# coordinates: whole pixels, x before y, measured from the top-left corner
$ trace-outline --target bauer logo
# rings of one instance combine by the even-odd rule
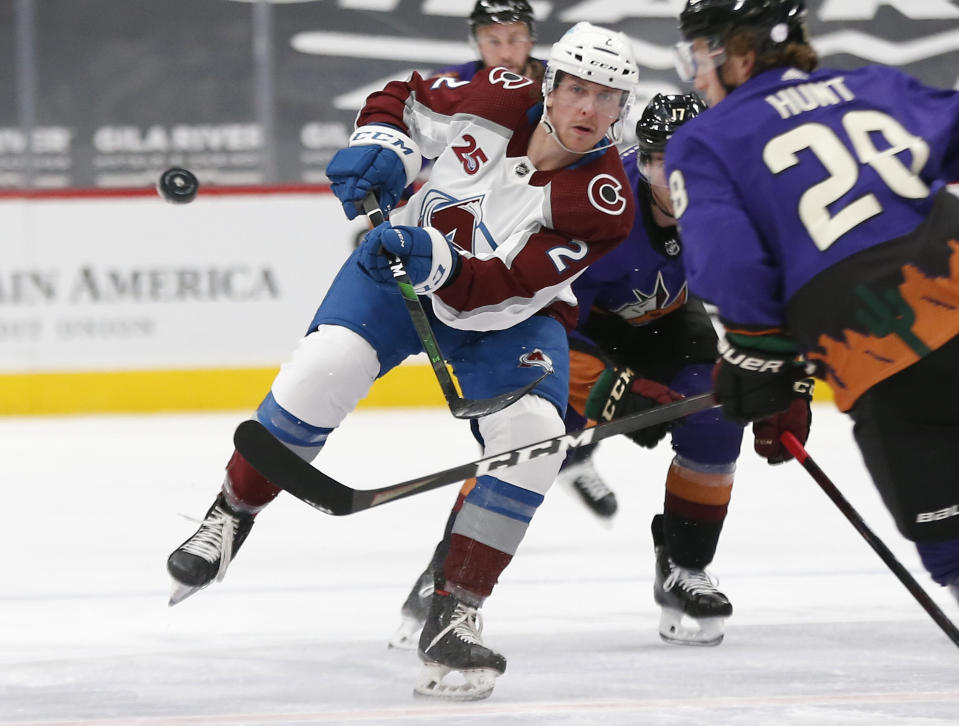
[[[934,522],[950,518],[959,515],[959,503],[946,508],[930,512],[925,512],[917,514],[916,519],[916,523],[927,523]]]

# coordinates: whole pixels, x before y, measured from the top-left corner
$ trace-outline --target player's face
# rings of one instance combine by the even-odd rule
[[[687,81],[692,81],[697,92],[704,97],[709,106],[715,105],[726,97],[727,92],[719,76],[726,58],[725,50],[712,39],[696,38],[690,42],[677,44],[677,69],[681,78]]]
[[[533,45],[527,25],[521,21],[512,23],[495,23],[478,27],[475,36],[483,64],[488,67],[502,66],[518,74],[523,74]]]
[[[673,215],[673,208],[665,173],[664,154],[660,152],[653,152],[647,163],[640,165],[640,171],[650,185],[650,190],[656,204],[665,212],[671,216]]]
[[[548,97],[549,117],[562,143],[574,151],[587,151],[597,144],[606,134],[613,122],[618,119],[626,99],[626,92],[565,74]]]

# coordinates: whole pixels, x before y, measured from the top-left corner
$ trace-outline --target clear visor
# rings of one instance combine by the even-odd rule
[[[680,42],[674,45],[676,69],[679,76],[684,82],[691,82],[700,74],[719,67],[726,61],[725,49],[717,37],[709,37]]]
[[[674,217],[673,206],[670,191],[666,176],[666,171],[664,163],[664,154],[660,152],[654,152],[649,155],[637,155],[637,167],[642,178],[648,183],[651,197],[652,204],[662,212],[670,217]]]
[[[620,117],[630,97],[628,91],[601,86],[595,83],[583,82],[571,76],[566,76],[552,91],[554,103],[560,104],[564,106],[576,106],[586,103],[592,103],[598,116],[614,121]]]
[[[664,154],[661,152],[654,152],[648,155],[642,154],[637,154],[636,161],[638,170],[642,178],[652,187],[656,187],[664,189],[668,189],[664,161]]]

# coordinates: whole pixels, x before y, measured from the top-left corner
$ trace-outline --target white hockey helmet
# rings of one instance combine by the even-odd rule
[[[613,126],[620,126],[623,119],[627,118],[634,98],[634,90],[640,76],[630,40],[624,33],[612,31],[584,21],[576,24],[565,33],[551,48],[543,81],[543,97],[547,97],[554,90],[559,70],[575,77],[624,91],[624,100],[619,117]],[[614,139],[618,141],[619,132],[613,130]]]

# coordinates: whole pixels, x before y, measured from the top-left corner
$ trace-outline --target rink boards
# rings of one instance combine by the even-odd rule
[[[206,188],[192,205],[174,205],[163,202],[152,190],[0,192],[0,228],[6,230],[0,282],[0,416],[61,413],[238,410],[254,408],[264,396],[276,371],[305,331],[317,305],[365,227],[364,220],[347,221],[326,186]],[[442,406],[442,396],[428,364],[414,358],[376,383],[362,406]]]

